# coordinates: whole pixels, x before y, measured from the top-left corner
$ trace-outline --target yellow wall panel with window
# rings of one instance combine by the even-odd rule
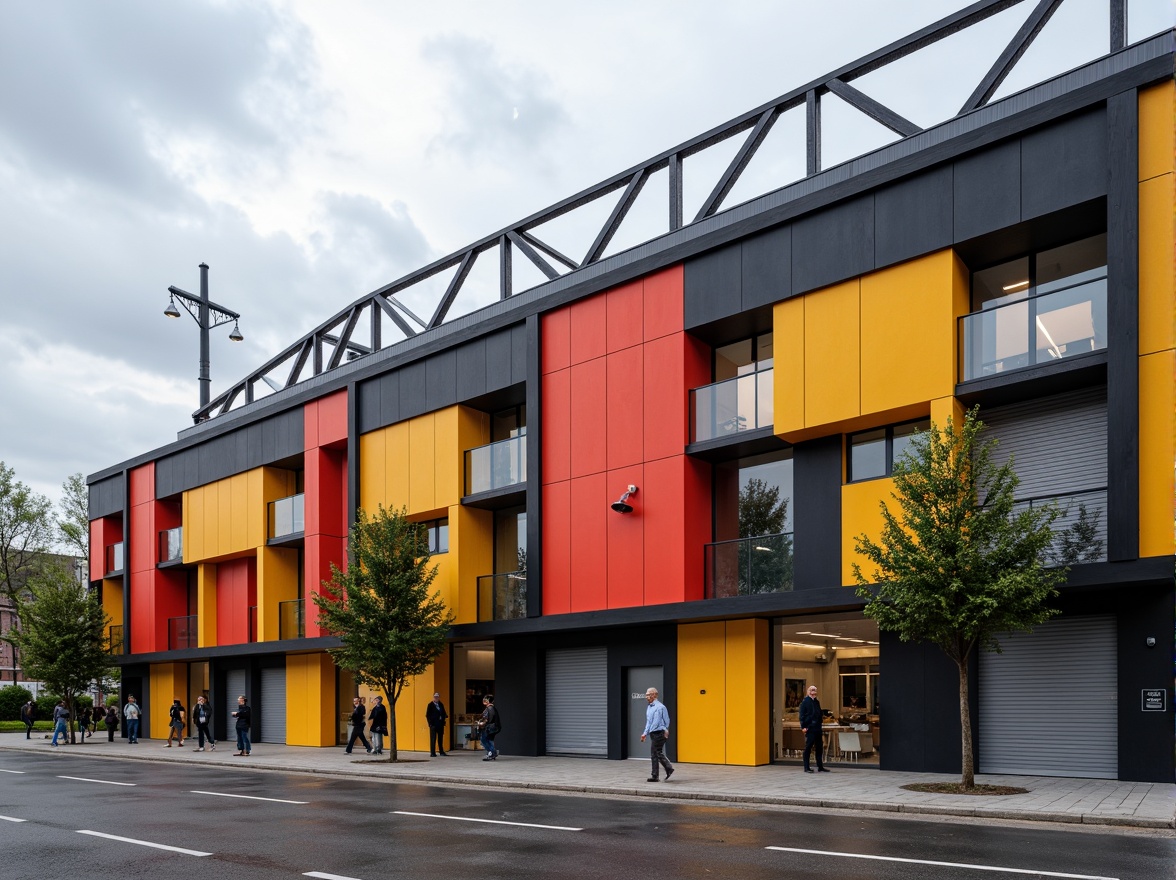
[[[258,621],[257,641],[261,642],[277,640],[282,637],[280,619],[280,603],[299,599],[301,585],[298,573],[298,549],[262,546],[258,548],[256,566]],[[287,638],[297,637],[295,632],[285,634]]]
[[[880,537],[883,522],[879,502],[885,501],[891,511],[897,515],[897,503],[890,496],[894,488],[893,479],[887,477],[842,485],[841,511],[842,523],[842,583],[847,586],[856,583],[852,567],[855,562],[860,565],[866,577],[872,580],[877,572],[865,557],[857,553],[855,547],[855,538],[864,533],[877,543]]]
[[[336,745],[336,724],[335,665],[327,653],[291,654],[286,657],[287,723],[286,745],[328,747]]]
[[[150,738],[155,739],[167,739],[170,721],[170,710],[174,699],[179,699],[184,703],[186,714],[189,709],[186,700],[188,685],[188,673],[187,664],[181,663],[151,664],[149,674],[150,687],[149,696],[150,705],[146,707],[150,725]]]
[[[442,592],[446,602],[456,616],[456,623],[473,623],[478,621],[478,578],[494,573],[493,539],[494,523],[492,511],[456,505],[449,510],[450,551],[447,563],[448,582],[447,593]]]
[[[265,544],[268,537],[268,503],[295,494],[296,475],[290,470],[266,467],[256,469],[183,492],[184,561],[189,564],[202,561],[240,555]]]

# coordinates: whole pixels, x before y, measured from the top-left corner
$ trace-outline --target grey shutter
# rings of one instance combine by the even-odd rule
[[[1107,615],[1055,619],[1030,632],[1001,636],[1002,653],[981,652],[979,668],[980,772],[1113,779],[1118,777],[1117,676],[1117,638],[1115,617]]]
[[[262,668],[261,673],[261,694],[258,708],[262,741],[269,743],[286,743],[286,671],[284,667],[278,668]]]
[[[547,652],[546,663],[546,753],[550,755],[574,755],[607,757],[607,656],[605,647],[556,650]]]
[[[226,693],[224,699],[224,713],[226,738],[231,740],[235,739],[236,719],[231,714],[237,710],[238,705],[237,700],[239,696],[246,695],[246,686],[247,680],[246,671],[242,669],[226,671]]]

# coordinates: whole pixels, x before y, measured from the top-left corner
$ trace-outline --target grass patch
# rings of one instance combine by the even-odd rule
[[[960,782],[944,783],[914,783],[901,786],[905,790],[927,793],[935,793],[980,796],[1004,796],[1029,793],[1028,789],[1019,787],[999,785],[976,785],[971,788],[966,788]]]
[[[26,725],[17,719],[16,721],[0,721],[0,732],[24,732],[26,729]],[[52,732],[54,726],[52,721],[44,720],[46,721],[34,721],[34,731],[41,731]]]

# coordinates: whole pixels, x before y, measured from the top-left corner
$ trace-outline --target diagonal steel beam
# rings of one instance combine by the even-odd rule
[[[988,101],[1011,71],[1013,67],[1032,43],[1034,39],[1060,5],[1063,0],[1040,0],[1040,1],[957,114],[961,115],[980,107]]]
[[[580,265],[531,233],[525,230],[520,230],[518,234],[534,247],[566,266],[571,270],[577,269]]]
[[[558,278],[559,274],[523,237],[512,229],[505,234],[515,248],[516,247],[550,280]]]
[[[597,261],[614,236],[618,229],[643,187],[647,179],[647,175],[644,169],[639,169],[630,180],[626,189],[614,207],[608,219],[593,242],[583,260],[581,265],[587,265]]]
[[[300,374],[308,359],[313,346],[313,338],[308,337],[304,340],[300,349],[292,364],[288,377],[283,387],[291,387],[299,381]]]
[[[704,202],[695,218],[695,222],[715,213],[738,180],[742,172],[753,157],[778,117],[778,110],[773,106],[763,113],[713,190]]]
[[[391,303],[383,296],[376,295],[373,300],[407,337],[416,336],[416,332],[393,307]]]
[[[920,133],[921,128],[859,90],[838,78],[833,78],[827,84],[829,90],[854,107],[897,134],[904,137]]]
[[[360,307],[355,305],[352,309],[342,330],[337,337],[327,334],[323,334],[324,339],[334,343],[335,347],[327,365],[328,370],[336,368],[342,361],[344,355],[350,346],[350,338],[355,329],[360,316]]]
[[[428,324],[429,329],[438,326],[445,320],[447,313],[474,264],[477,254],[475,250],[471,249],[465,253],[460,265],[445,294],[442,298]]]

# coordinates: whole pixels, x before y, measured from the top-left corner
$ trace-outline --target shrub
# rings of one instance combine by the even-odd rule
[[[0,721],[19,721],[21,706],[32,699],[32,693],[27,689],[19,685],[14,684],[0,688]]]

